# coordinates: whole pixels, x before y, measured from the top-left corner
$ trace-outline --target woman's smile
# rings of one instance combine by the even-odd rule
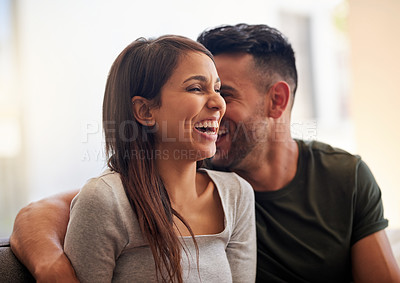
[[[197,122],[194,126],[195,132],[196,132],[201,136],[207,139],[211,140],[215,142],[217,140],[218,134],[218,130],[219,124],[217,120],[202,120],[204,121]]]

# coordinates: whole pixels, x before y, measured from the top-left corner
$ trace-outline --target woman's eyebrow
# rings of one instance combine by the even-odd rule
[[[199,75],[196,75],[192,76],[188,78],[184,81],[184,83],[191,80],[197,80],[203,82],[207,82],[208,80],[205,76]],[[215,83],[217,83],[221,81],[219,77],[217,77]]]
[[[192,76],[188,78],[184,81],[184,83],[191,80],[197,80],[203,82],[207,82],[207,78],[205,76],[199,75],[196,75]]]

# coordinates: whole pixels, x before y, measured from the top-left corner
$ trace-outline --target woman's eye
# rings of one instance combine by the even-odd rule
[[[188,90],[188,91],[193,92],[201,92],[201,88],[199,87],[190,87]]]
[[[215,89],[215,92],[221,94],[221,90],[219,89]]]

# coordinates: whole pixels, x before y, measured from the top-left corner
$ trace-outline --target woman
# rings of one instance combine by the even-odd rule
[[[65,250],[81,282],[232,282],[251,282],[255,280],[256,250],[253,191],[248,183],[233,173],[217,172],[196,168],[196,162],[213,156],[215,152],[218,127],[225,110],[225,103],[220,94],[220,82],[211,54],[200,44],[181,36],[164,36],[154,40],[138,39],[122,51],[111,68],[107,82],[103,105],[103,120],[109,169],[99,177],[90,180],[71,204],[71,216],[65,240]]]

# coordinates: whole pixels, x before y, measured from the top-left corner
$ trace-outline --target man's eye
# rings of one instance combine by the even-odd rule
[[[227,98],[233,96],[227,93],[220,92],[220,94],[223,98]]]
[[[215,92],[221,94],[222,96],[221,91],[220,89],[219,89],[215,89]]]

